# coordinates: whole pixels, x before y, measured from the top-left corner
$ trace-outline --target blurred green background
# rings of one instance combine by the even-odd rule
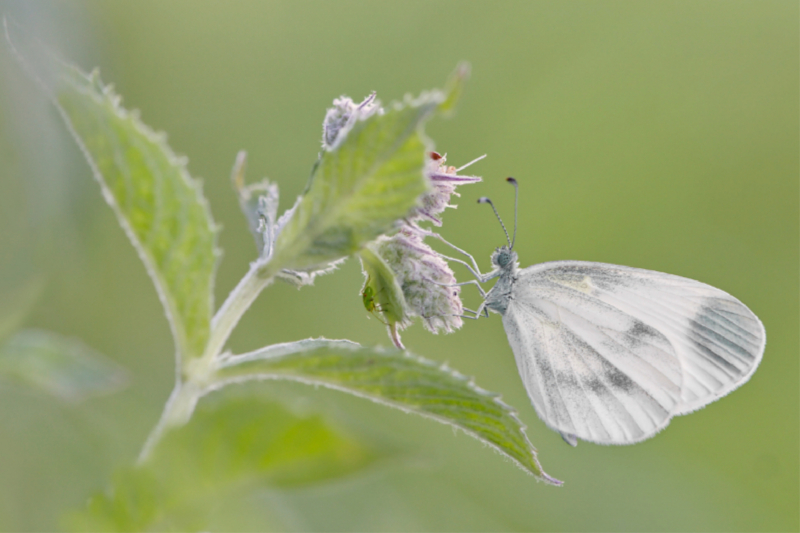
[[[286,530],[456,530],[797,531],[799,526],[798,263],[800,12],[796,1],[388,2],[163,2],[141,0],[118,2],[0,2],[0,13],[13,17],[64,56],[87,70],[95,66],[151,127],[168,132],[172,148],[189,156],[191,173],[203,178],[215,219],[224,226],[216,295],[219,303],[247,269],[256,252],[228,180],[236,151],[248,150],[250,181],[266,176],[280,183],[284,208],[301,192],[320,146],[321,120],[332,99],[344,93],[358,100],[374,89],[384,102],[440,85],[459,60],[470,60],[474,72],[455,119],[433,121],[427,131],[451,164],[460,165],[486,152],[489,158],[469,169],[486,181],[462,188],[459,209],[446,212],[443,235],[474,253],[484,267],[504,236],[487,207],[474,204],[478,196],[490,196],[510,223],[514,195],[502,178],[513,174],[520,182],[519,254],[522,266],[555,259],[595,260],[657,270],[697,279],[726,290],[747,304],[765,323],[768,341],[763,363],[747,385],[701,411],[672,421],[668,429],[649,441],[629,447],[569,446],[537,419],[521,383],[499,317],[468,323],[456,334],[432,337],[417,324],[402,336],[408,349],[451,365],[516,406],[547,472],[566,481],[561,490],[540,484],[474,440],[441,425],[330,391],[266,383],[259,386],[299,411],[324,414],[334,424],[404,451],[395,459],[328,483],[254,495],[269,527]],[[2,45],[0,55],[0,304],[5,312],[16,304],[5,296],[31,276],[45,279],[45,290],[25,323],[78,338],[130,369],[132,384],[120,393],[69,406],[21,389],[0,388],[0,530],[50,530],[59,527],[60,516],[106,485],[114,469],[132,462],[167,398],[173,382],[173,345],[156,293],[64,127]],[[359,263],[352,259],[339,271],[300,291],[282,284],[264,292],[231,340],[235,352],[315,335],[388,345],[383,326],[361,307]],[[468,286],[467,303],[479,300]]]

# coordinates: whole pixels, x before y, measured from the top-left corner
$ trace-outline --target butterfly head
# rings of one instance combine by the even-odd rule
[[[492,264],[501,269],[506,269],[513,268],[517,261],[517,253],[512,250],[509,246],[503,246],[495,250],[491,257]]]

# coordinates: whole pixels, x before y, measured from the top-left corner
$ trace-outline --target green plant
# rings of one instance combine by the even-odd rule
[[[106,200],[145,265],[160,297],[174,338],[176,363],[175,387],[141,452],[138,464],[121,471],[108,490],[92,498],[87,509],[70,515],[69,524],[76,529],[115,529],[208,528],[207,501],[222,492],[233,494],[261,485],[280,487],[326,479],[368,465],[376,455],[358,440],[340,433],[318,417],[298,417],[276,402],[249,401],[233,392],[200,402],[207,395],[246,381],[286,380],[330,388],[452,425],[499,451],[539,480],[561,484],[545,473],[512,408],[459,373],[404,350],[398,332],[419,315],[429,329],[450,331],[460,326],[461,306],[453,275],[441,257],[421,241],[432,234],[415,223],[424,217],[440,224],[438,217],[455,185],[479,179],[460,176],[435,152],[422,127],[432,116],[452,112],[467,76],[467,67],[459,66],[443,91],[436,90],[381,108],[373,94],[358,106],[346,97],[335,101],[324,122],[323,146],[306,189],[294,205],[278,218],[278,186],[266,181],[248,186],[244,183],[244,154],[239,154],[232,178],[259,252],[248,271],[216,312],[211,296],[219,253],[216,244],[217,229],[199,183],[188,174],[185,160],[174,155],[162,135],[149,129],[94,72],[90,75],[59,61],[7,24],[19,61],[47,92],[88,162]],[[360,257],[365,272],[364,303],[383,317],[396,349],[367,348],[347,340],[309,339],[269,346],[242,355],[224,350],[231,332],[258,295],[276,279],[302,287],[354,254]],[[453,177],[449,182],[432,182],[437,174]]]

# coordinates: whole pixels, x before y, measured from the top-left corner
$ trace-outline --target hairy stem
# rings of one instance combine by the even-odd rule
[[[210,337],[202,359],[206,364],[210,365],[222,350],[230,335],[242,316],[255,300],[262,290],[272,283],[280,268],[272,266],[272,262],[264,263],[257,261],[251,264],[251,268],[229,295],[212,320]]]
[[[178,379],[172,392],[164,407],[161,417],[148,436],[136,462],[141,465],[149,456],[154,448],[161,439],[167,429],[184,424],[190,417],[195,405],[201,394],[197,387],[188,384],[184,384]]]
[[[184,361],[184,368],[179,369],[175,386],[165,406],[160,419],[147,438],[138,458],[139,465],[144,462],[169,428],[185,424],[189,419],[198,401],[212,377],[218,359],[230,335],[242,316],[255,300],[262,290],[272,283],[279,269],[261,261],[255,261],[247,273],[232,291],[212,320],[211,333],[203,356],[199,359]]]

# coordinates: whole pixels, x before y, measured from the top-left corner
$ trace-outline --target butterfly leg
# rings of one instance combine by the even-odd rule
[[[451,243],[435,232],[428,231],[421,228],[419,229],[423,234],[437,239],[469,259],[471,264],[469,264],[462,260],[439,254],[444,259],[462,264],[482,283],[494,277],[493,273],[486,274],[482,274],[478,265],[473,256],[464,250]]]
[[[429,282],[441,286],[448,287],[452,287],[468,285],[468,284],[476,286],[480,292],[481,296],[485,299],[487,295],[484,289],[477,280],[469,280],[469,281],[452,284],[446,284],[434,281],[428,278],[423,278]]]
[[[453,286],[472,285],[473,285],[477,287],[482,297],[485,299],[487,296],[486,292],[483,287],[479,284],[477,280],[470,280],[470,281],[458,283]]]
[[[437,254],[441,257],[446,260],[456,262],[465,266],[476,279],[479,283],[484,283],[496,277],[500,276],[501,272],[499,269],[494,270],[486,274],[481,273],[480,271],[462,260],[444,255],[445,254]]]
[[[469,259],[475,271],[477,277],[482,277],[482,275],[476,261],[473,256],[464,250],[456,246],[445,239],[440,235],[436,233],[431,232],[431,236],[435,236],[439,240],[450,247],[456,251],[460,253]]]
[[[474,314],[476,316],[461,315],[457,315],[462,318],[477,319],[484,317],[488,318],[489,314],[488,313],[488,308],[487,310],[484,306],[482,311],[480,310],[476,311],[468,308],[462,308],[466,311]]]
[[[485,300],[487,296],[487,293],[477,280],[471,280],[464,282],[453,284],[444,284],[425,278],[426,281],[437,285],[449,287],[471,284],[476,286],[484,300],[479,307],[477,311],[475,311],[465,308],[465,310],[475,314],[474,318],[466,315],[451,315],[454,316],[458,316],[462,318],[478,319],[481,315],[487,318],[489,317],[489,313],[488,309],[485,305]]]
[[[473,316],[462,314],[448,314],[446,315],[436,315],[420,316],[424,319],[428,319],[438,317],[456,317],[468,319],[477,320],[482,317],[478,316]],[[475,311],[468,309],[464,308],[464,310],[475,314]]]

